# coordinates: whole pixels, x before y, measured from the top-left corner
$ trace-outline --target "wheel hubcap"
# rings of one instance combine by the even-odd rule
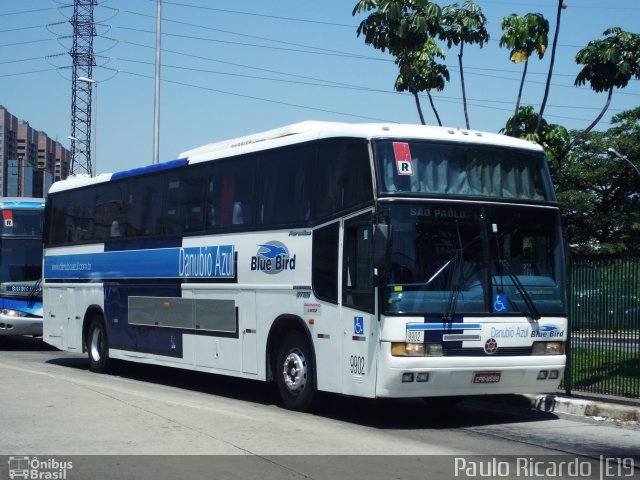
[[[288,390],[294,393],[300,393],[305,387],[307,379],[307,363],[303,353],[299,350],[291,351],[284,361],[282,375],[283,373],[284,382]]]
[[[101,357],[102,347],[102,338],[100,330],[97,328],[93,330],[91,338],[90,347],[91,355],[95,362],[99,362]]]

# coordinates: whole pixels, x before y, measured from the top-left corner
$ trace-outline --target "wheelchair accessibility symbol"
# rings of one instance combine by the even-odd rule
[[[493,307],[493,311],[496,313],[507,312],[508,310],[507,295],[503,294],[496,294],[494,297]]]
[[[363,317],[354,317],[354,334],[357,335],[363,335],[364,333],[364,321]]]

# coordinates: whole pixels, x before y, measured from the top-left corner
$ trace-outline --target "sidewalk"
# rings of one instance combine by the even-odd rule
[[[544,412],[568,414],[591,417],[597,420],[607,420],[622,424],[640,424],[640,399],[632,399],[593,394],[587,394],[583,392],[569,396],[565,395],[562,390],[555,393],[535,394],[490,395],[479,401],[483,401],[508,405],[518,408],[533,409]]]
[[[599,420],[612,420],[622,422],[640,422],[640,399],[627,399],[579,393],[570,397],[559,393],[558,394],[520,395],[523,399],[529,403],[529,407],[540,411],[593,417]]]

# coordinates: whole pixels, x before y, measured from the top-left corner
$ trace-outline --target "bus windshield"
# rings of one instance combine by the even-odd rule
[[[486,197],[515,200],[540,201],[555,201],[553,190],[544,155],[540,152],[466,143],[451,143],[428,141],[393,141],[386,140],[374,142],[374,150],[377,165],[379,190],[381,195],[403,193],[419,196],[438,195],[476,197]]]
[[[19,236],[42,237],[43,229],[43,208],[38,209],[6,209],[2,210],[3,220],[0,229],[1,236]]]
[[[42,241],[39,239],[12,239],[2,238],[0,246],[0,293],[10,296],[28,296],[39,290],[39,281],[41,277],[42,265]]]
[[[563,255],[558,210],[547,208],[515,206],[481,205],[437,202],[404,204],[394,202],[385,208],[393,228],[391,262],[387,270],[384,306],[386,313],[432,314],[452,317],[457,314],[496,314],[533,316],[529,302],[534,305],[533,310],[545,314],[565,314]]]

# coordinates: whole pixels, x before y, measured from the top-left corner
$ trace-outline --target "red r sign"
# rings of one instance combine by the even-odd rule
[[[398,175],[413,176],[414,174],[410,149],[409,144],[407,143],[394,142],[393,144],[394,154],[396,162],[397,171]]]

